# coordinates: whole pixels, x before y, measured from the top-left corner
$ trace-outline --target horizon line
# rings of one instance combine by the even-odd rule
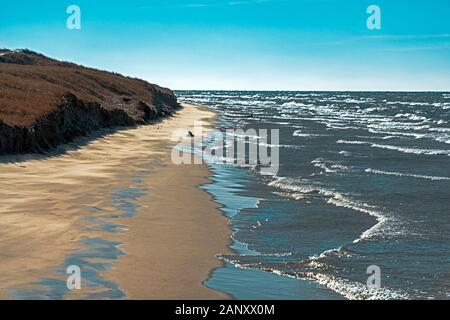
[[[364,93],[368,92],[377,93],[449,93],[450,95],[450,90],[447,91],[443,90],[320,90],[322,89],[316,90],[302,90],[294,89],[296,90],[284,89],[280,90],[274,89],[272,90],[250,89],[170,89],[173,91],[205,91],[228,92],[341,92]]]

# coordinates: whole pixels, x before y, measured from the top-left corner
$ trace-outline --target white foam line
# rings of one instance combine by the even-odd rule
[[[387,288],[381,288],[379,289],[371,288],[361,283],[356,282],[339,278],[334,276],[309,272],[305,274],[306,278],[313,280],[326,287],[338,293],[351,300],[393,300],[408,299],[409,297],[407,293],[397,292]]]
[[[396,172],[391,172],[374,169],[369,168],[364,171],[368,173],[369,173],[385,175],[403,177],[410,177],[414,178],[431,180],[438,181],[446,180],[450,180],[450,177],[430,176],[426,175],[408,174]]]
[[[355,211],[364,213],[376,218],[377,224],[372,227],[361,234],[353,243],[357,243],[365,239],[369,238],[378,233],[382,226],[388,222],[394,222],[393,218],[376,210],[374,210],[375,208],[363,203],[359,203],[348,198],[339,192],[327,190],[319,187],[303,186],[294,185],[282,182],[287,178],[279,178],[268,185],[287,191],[291,191],[288,193],[281,194],[298,200],[304,198],[305,194],[308,194],[316,192],[324,196],[329,197],[327,203],[331,204],[337,207],[344,207]]]
[[[429,155],[443,155],[450,156],[450,150],[425,149],[409,148],[397,146],[390,145],[386,145],[378,144],[366,141],[354,141],[338,140],[337,143],[340,144],[349,144],[368,145],[373,148],[387,149],[390,150],[397,151],[410,154]]]
[[[341,196],[340,199],[336,197],[330,198],[327,202],[338,207],[344,207],[350,209],[367,214],[377,219],[377,224],[362,233],[359,238],[353,241],[353,243],[357,243],[365,239],[371,238],[374,234],[378,233],[378,232],[387,221],[392,220],[387,217],[380,212],[370,209],[364,207],[346,198]]]
[[[247,270],[260,270],[278,275],[279,276],[300,280],[311,280],[351,300],[404,300],[409,298],[409,294],[398,291],[395,291],[388,288],[378,288],[380,289],[371,288],[361,283],[340,278],[330,275],[308,272],[301,275],[295,275],[271,268],[258,267],[242,264],[234,260],[221,256],[219,257],[220,259],[232,264],[237,268]]]

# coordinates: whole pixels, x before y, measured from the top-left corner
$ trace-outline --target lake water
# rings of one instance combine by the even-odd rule
[[[178,91],[179,101],[204,105],[221,113],[218,127],[280,129],[280,167],[275,175],[261,175],[257,167],[244,168],[210,162],[213,184],[202,186],[221,204],[235,232],[233,236],[235,254],[223,256],[226,266],[215,271],[205,284],[239,298],[284,299],[450,299],[450,93],[356,93],[334,92],[262,92]],[[381,272],[381,289],[366,287],[369,266],[378,266]]]

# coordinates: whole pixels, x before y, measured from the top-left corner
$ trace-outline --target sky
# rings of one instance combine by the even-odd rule
[[[55,58],[136,77],[174,89],[223,90],[271,90],[436,91],[450,91],[450,1],[446,0],[264,0],[131,0],[124,1],[86,0],[44,0],[38,1],[23,0],[19,1],[0,1],[0,48],[27,48]],[[67,29],[67,8],[75,4],[81,9],[81,30]],[[372,30],[367,27],[369,5],[377,5],[381,11],[381,29]]]

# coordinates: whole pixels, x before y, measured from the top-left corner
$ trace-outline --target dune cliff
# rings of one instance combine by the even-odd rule
[[[48,151],[60,144],[69,142],[78,137],[99,129],[120,126],[132,126],[146,124],[154,120],[171,114],[180,107],[174,94],[171,90],[154,85],[142,80],[123,76],[119,74],[88,68],[68,62],[58,61],[28,50],[0,50],[0,155]]]

